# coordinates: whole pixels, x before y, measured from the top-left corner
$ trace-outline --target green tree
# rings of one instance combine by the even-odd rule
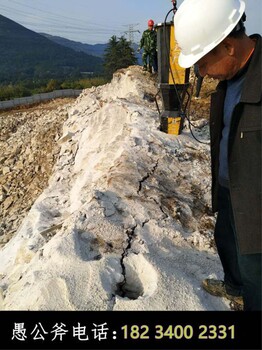
[[[123,68],[133,65],[137,63],[137,59],[136,59],[134,50],[131,46],[131,43],[126,40],[123,36],[119,38],[112,36],[109,41],[107,49],[105,50],[104,61],[105,61],[104,66],[105,75],[108,77],[112,77],[113,73],[117,70]]]
[[[50,80],[49,80],[46,87],[46,91],[48,92],[52,92],[52,91],[60,89],[60,84],[57,80],[53,79],[52,79]]]

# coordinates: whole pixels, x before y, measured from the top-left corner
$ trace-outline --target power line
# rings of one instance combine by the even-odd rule
[[[72,34],[83,33],[87,32],[88,36],[99,35],[112,35],[120,32],[120,30],[114,28],[100,26],[99,28],[94,28],[93,22],[89,23],[88,22],[83,25],[76,23],[73,18],[70,23],[64,21],[59,18],[55,19],[50,17],[47,18],[40,15],[33,14],[32,12],[25,11],[16,8],[0,5],[0,8],[9,14],[7,16],[13,17],[15,13],[15,15],[22,15],[23,19],[19,20],[15,20],[20,22],[22,26],[28,26],[35,31],[41,32],[45,31],[49,32],[53,30],[60,33]],[[45,28],[46,25],[49,28]],[[37,23],[34,22],[37,21]],[[100,25],[96,24],[98,26]]]
[[[38,32],[45,32],[54,35],[72,34],[70,36],[86,33],[88,38],[89,36],[116,35],[124,31],[119,27],[114,27],[90,21],[84,21],[78,18],[71,17],[35,7],[16,0],[12,0],[12,3],[6,6],[0,5],[0,9],[12,18],[18,16],[22,19],[15,21],[32,30]],[[141,33],[136,27],[140,24],[129,24],[125,25],[129,29],[123,33],[128,36],[129,42],[134,43],[134,33]]]
[[[94,26],[98,26],[100,28],[108,29],[112,30],[113,29],[105,25],[103,25],[99,23],[93,22],[88,20],[88,22],[82,20],[78,18],[71,17],[60,14],[62,13],[57,13],[48,11],[38,8],[29,5],[23,4],[22,5],[19,1],[13,0],[11,1],[23,7],[24,7],[39,11],[41,13],[45,13],[49,15],[53,16],[56,21],[60,21],[61,23],[61,19],[66,19],[68,22],[68,20],[72,22],[72,21],[77,23],[80,24],[82,23],[84,25],[89,24]],[[63,24],[66,22],[62,22]],[[114,30],[116,30],[115,27]]]
[[[130,43],[134,43],[134,33],[138,32],[139,34],[140,32],[140,31],[134,28],[140,24],[138,23],[136,24],[131,24],[125,25],[123,26],[128,26],[128,30],[123,33],[128,34],[128,39]]]

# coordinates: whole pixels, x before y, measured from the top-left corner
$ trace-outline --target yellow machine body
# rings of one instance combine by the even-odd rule
[[[162,112],[160,115],[160,130],[168,134],[179,135],[183,129],[184,119],[184,115],[182,112],[183,95],[184,97],[189,81],[189,69],[185,69],[179,66],[178,62],[178,58],[181,50],[179,48],[175,40],[174,24],[172,20],[171,22],[158,24],[157,31],[158,62],[158,75],[159,87],[162,103]]]
[[[181,124],[182,118],[180,117],[169,117],[168,120],[168,128],[167,132],[168,134],[179,135],[180,133],[181,128]]]
[[[178,117],[161,117],[161,130],[166,133],[169,134],[175,135],[179,135],[181,132],[183,121],[182,117],[176,116]]]
[[[170,53],[169,51],[170,59],[170,63],[169,80],[169,84],[174,84],[174,80],[176,84],[185,84],[186,78],[186,69],[183,68],[179,66],[178,61],[178,57],[180,53],[181,50],[179,48],[177,43],[175,39],[175,35],[174,24],[172,24],[170,28]]]

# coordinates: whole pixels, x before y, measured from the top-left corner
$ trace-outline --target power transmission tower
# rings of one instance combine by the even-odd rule
[[[129,36],[128,37],[129,42],[134,43],[134,33],[138,32],[139,34],[140,32],[140,31],[134,28],[140,24],[138,22],[137,24],[133,24],[123,25],[128,27],[128,30],[124,32],[124,33]]]

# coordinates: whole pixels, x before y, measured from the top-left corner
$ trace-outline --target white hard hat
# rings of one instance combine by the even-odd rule
[[[185,0],[178,9],[174,17],[174,23],[175,37],[181,50],[178,61],[179,65],[184,68],[188,68],[209,52],[227,37],[237,24],[241,18],[245,10],[245,4],[243,0]]]

